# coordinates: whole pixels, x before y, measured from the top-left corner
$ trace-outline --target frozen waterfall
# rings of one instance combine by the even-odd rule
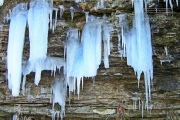
[[[108,57],[110,53],[110,35],[112,28],[112,24],[109,24],[109,21],[95,17],[90,15],[88,18],[88,21],[84,26],[82,30],[82,34],[81,38],[79,38],[78,33],[78,29],[69,29],[67,33],[67,41],[65,49],[66,53],[66,70],[67,82],[69,86],[69,91],[75,91],[77,85],[77,90],[78,96],[79,98],[80,86],[81,80],[83,85],[83,77],[93,77],[97,75],[97,69],[98,69],[101,62],[101,60],[102,54],[101,56],[102,48],[102,39],[104,43],[104,62],[106,69],[107,67],[108,69],[109,65]]]
[[[138,82],[138,86],[139,88],[139,84],[141,73],[144,73],[145,88],[146,94],[146,102],[148,106],[148,101],[150,101],[151,97],[151,81],[153,78],[153,68],[152,53],[151,36],[151,32],[148,15],[144,15],[143,8],[143,1],[138,0],[134,0],[134,5],[135,15],[133,24],[133,28],[126,34],[126,46],[127,60],[127,64],[133,67],[135,72],[137,75]]]
[[[13,8],[11,20],[10,25],[9,35],[7,53],[7,60],[8,78],[8,88],[12,90],[12,94],[13,96],[17,96],[19,95],[21,79],[22,71],[22,58],[24,43],[25,30],[26,26],[27,16],[27,4],[25,3],[22,3],[18,4]],[[20,33],[22,34],[19,34]]]

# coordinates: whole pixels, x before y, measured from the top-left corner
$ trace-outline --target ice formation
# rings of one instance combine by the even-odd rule
[[[133,97],[131,98],[133,101],[133,110],[136,110],[137,109],[136,104],[137,106],[137,101],[139,101],[139,105],[138,103],[139,107],[140,110],[140,97]]]
[[[168,1],[169,1],[169,4],[171,8],[172,11],[173,9],[173,5],[172,0],[168,0],[164,0],[165,3],[166,1],[166,15],[168,15]],[[176,0],[176,3],[178,7],[178,1]]]
[[[73,20],[74,16],[74,9],[75,11],[74,7],[70,7],[71,16],[71,20]]]
[[[63,5],[59,5],[60,11],[60,19],[61,19],[64,12],[64,6]]]
[[[4,2],[4,0],[0,0],[0,6],[2,6]]]
[[[53,11],[55,11],[55,17],[53,26],[52,30],[54,34],[54,29],[56,29],[57,19],[58,8],[52,8]]]
[[[78,29],[69,29],[67,32],[67,40],[68,38],[66,45],[67,43],[66,48],[66,70],[67,82],[70,88],[69,87],[69,91],[75,91],[76,77],[78,78],[77,80],[79,84],[80,80],[80,78],[83,77],[82,68],[83,70],[82,51],[82,46],[80,44],[80,40],[78,36]],[[79,87],[78,85],[78,91],[79,89],[80,85]],[[78,95],[79,97],[79,92]]]
[[[113,25],[108,22],[110,21],[107,21],[107,24],[103,24],[102,27],[102,32],[104,47],[104,66],[105,68],[109,68],[109,62],[110,48],[111,33],[111,32],[113,29]]]
[[[61,111],[60,116],[62,120],[63,116],[64,114],[65,116],[65,107],[66,93],[67,85],[66,87],[66,82],[65,78],[63,74],[59,74],[61,75],[56,75],[55,78],[54,83],[52,85],[51,91],[53,94],[53,109],[54,111],[54,107],[55,103],[58,103],[61,107]]]
[[[152,53],[151,36],[151,32],[150,28],[149,19],[148,15],[144,15],[143,6],[143,1],[138,0],[134,0],[134,7],[135,15],[133,24],[133,28],[130,30],[128,32],[125,37],[126,37],[126,46],[127,60],[127,64],[133,67],[134,69],[135,74],[137,74],[138,84],[138,88],[139,86],[139,85],[141,73],[144,73],[145,88],[147,104],[148,106],[148,101],[150,101],[151,97],[151,81],[153,78],[153,70]]]
[[[76,3],[82,2],[86,2],[86,0],[75,0]]]
[[[147,6],[149,2],[149,0],[144,0],[144,2],[145,12],[147,12]]]
[[[23,75],[26,76],[28,74],[30,74],[30,72],[36,72],[35,75],[35,79],[34,83],[37,85],[38,85],[41,78],[41,71],[44,70],[51,70],[51,75],[55,75],[56,71],[56,69],[59,69],[60,71],[61,67],[63,67],[65,65],[64,58],[54,57],[50,57],[48,56],[46,57],[42,59],[40,59],[42,58],[38,59],[32,63],[30,63],[32,62],[28,60],[24,66],[23,67]]]
[[[35,5],[34,3],[32,7],[32,0],[30,3],[30,8],[28,12],[28,21],[29,29],[30,47],[30,56],[29,60],[32,64],[33,65],[36,60],[45,58],[46,57],[47,49],[47,45],[48,29],[49,19],[50,9],[48,3],[43,1],[37,1]],[[41,33],[43,34],[38,34]]]
[[[17,120],[18,119],[17,114],[14,114],[13,116],[13,120]]]
[[[127,19],[127,15],[125,14],[120,14],[115,17],[119,18],[116,20],[118,20],[116,24],[118,25],[115,25],[121,28],[120,30],[117,30],[118,38],[118,49],[121,57],[126,57],[126,48],[125,35],[128,28]]]
[[[86,24],[88,21],[89,12],[85,12]]]
[[[12,16],[10,24],[9,37],[8,41],[7,56],[7,60],[8,78],[8,86],[11,91],[12,89],[12,94],[13,96],[17,96],[19,95],[21,79],[22,69],[22,58],[24,43],[25,30],[26,26],[27,16],[27,4],[25,3],[19,3],[21,4],[17,4],[13,9]],[[19,34],[20,33],[22,34]]]
[[[88,22],[85,24],[83,29],[81,39],[78,35],[78,29],[70,29],[67,33],[67,41],[65,49],[66,53],[66,70],[67,82],[69,86],[69,91],[75,91],[77,85],[77,89],[78,97],[79,97],[80,88],[80,84],[81,80],[83,85],[83,77],[92,77],[96,76],[97,72],[97,68],[98,69],[101,62],[101,50],[102,40],[103,38],[105,48],[104,49],[106,62],[105,60],[106,65],[104,66],[109,67],[108,60],[108,56],[110,53],[110,31],[112,27],[112,25],[106,20],[98,18],[95,17],[90,15],[88,18]]]
[[[44,70],[49,70],[56,71],[56,68],[59,68],[64,65],[63,60],[62,62],[61,58],[52,57],[48,57],[46,56],[47,52],[48,36],[49,20],[50,22],[50,29],[52,26],[52,12],[53,8],[52,5],[52,1],[46,1],[42,0],[38,1],[34,1],[32,0],[30,3],[30,8],[28,12],[28,23],[29,29],[30,47],[30,55],[29,59],[27,63],[23,68],[23,75],[27,75],[28,74],[32,71],[32,72],[36,72],[35,77],[35,83],[37,86],[39,82],[41,77],[41,71]],[[55,8],[56,12],[56,18],[54,19],[57,19],[57,11]]]
[[[168,53],[168,47],[166,45],[164,48],[164,53],[162,55],[158,55],[158,57],[160,60],[161,66],[163,62],[169,62],[170,63],[174,58],[170,55]]]
[[[97,4],[97,8],[104,8],[105,7],[104,2],[104,0],[99,0]]]

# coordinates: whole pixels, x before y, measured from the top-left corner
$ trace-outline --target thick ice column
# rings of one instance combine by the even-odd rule
[[[151,36],[151,32],[150,28],[149,19],[148,15],[144,15],[143,8],[143,2],[138,0],[135,0],[134,4],[135,10],[135,24],[134,26],[136,30],[137,40],[137,55],[138,57],[137,70],[136,70],[138,78],[138,84],[139,82],[141,73],[143,72],[145,76],[146,93],[146,100],[149,101],[151,97],[150,92],[151,94],[150,83],[152,82],[150,82],[153,78],[153,70],[152,57],[152,53]]]
[[[30,8],[28,14],[28,21],[29,29],[30,47],[30,54],[29,61],[31,64],[30,68],[34,69],[34,71],[35,73],[37,69],[38,71],[36,74],[36,78],[38,79],[35,79],[35,83],[39,83],[38,80],[39,82],[41,68],[38,67],[41,65],[36,65],[39,63],[36,61],[42,61],[46,58],[47,50],[48,34],[49,16],[50,12],[52,8],[51,8],[48,3],[42,0],[40,1],[36,1],[34,4],[34,1],[30,2]],[[33,71],[32,69],[31,71]]]
[[[30,8],[28,14],[28,22],[29,28],[30,46],[30,56],[29,61],[33,61],[40,58],[44,58],[46,57],[47,49],[47,44],[48,32],[49,14],[49,6],[47,2],[42,2],[38,1],[40,2],[36,2],[35,6]]]
[[[17,4],[13,9],[12,16],[10,24],[9,36],[7,52],[7,60],[8,78],[8,86],[12,91],[12,95],[14,96],[18,96],[19,94],[21,80],[22,70],[22,58],[24,43],[25,30],[27,19],[27,8],[26,3],[19,3],[21,4]],[[19,34],[20,33],[22,34]]]

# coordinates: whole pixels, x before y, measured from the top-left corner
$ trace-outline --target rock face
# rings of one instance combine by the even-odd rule
[[[141,76],[140,87],[137,87],[137,79],[132,68],[126,65],[126,58],[120,58],[119,55],[117,46],[118,42],[117,33],[113,32],[111,43],[111,53],[109,58],[110,68],[106,69],[104,68],[103,61],[98,70],[98,74],[94,79],[88,78],[84,78],[84,85],[80,92],[80,96],[79,100],[76,94],[72,93],[70,103],[70,105],[67,96],[66,103],[66,114],[64,118],[65,120],[98,119],[125,119],[129,120],[142,119],[142,105],[145,101],[145,87],[143,77],[143,75]],[[168,17],[165,12],[165,7],[164,3],[160,1],[158,10],[156,14],[154,7],[156,3],[150,0],[150,7],[148,12],[150,19],[152,35],[154,73],[154,75],[152,90],[152,99],[148,111],[144,110],[144,119],[161,120],[166,118],[169,119],[180,120],[180,42],[180,13],[178,12],[179,8],[175,6],[175,12],[169,11]],[[54,78],[51,75],[50,71],[42,71],[41,80],[38,86],[34,85],[34,73],[27,75],[27,79],[25,87],[25,97],[21,94],[17,97],[12,97],[11,92],[7,87],[6,74],[6,54],[8,39],[9,25],[9,21],[2,23],[3,19],[11,8],[19,2],[25,1],[23,0],[10,0],[8,1],[4,1],[4,5],[0,7],[0,23],[4,24],[2,29],[0,31],[0,80],[0,119],[12,119],[13,114],[16,114],[41,120],[50,119],[54,111],[52,111],[52,105],[49,100],[52,98],[51,91],[51,84]],[[89,14],[102,17],[105,13],[112,23],[116,20],[115,15],[120,13],[124,13],[128,15],[128,22],[132,25],[133,10],[130,0],[113,0],[105,1],[106,8],[97,8],[96,5],[97,1],[85,0],[88,2],[76,3],[72,0],[54,0],[54,7],[58,7],[60,4],[65,6],[65,10],[62,18],[66,23],[59,22],[56,29],[53,34],[50,30],[49,32],[48,49],[48,55],[53,56],[64,57],[64,43],[66,40],[66,31],[70,28],[75,27],[82,28],[85,22],[85,15],[84,11],[89,11]],[[29,44],[28,31],[26,35],[23,57],[23,59],[28,59],[29,55]],[[69,8],[73,5],[75,9],[73,22],[71,19]],[[124,108],[125,112],[118,116],[117,106],[119,105]],[[55,111],[59,111],[61,108],[55,103]],[[165,50],[166,46],[168,50],[168,55],[165,54]]]

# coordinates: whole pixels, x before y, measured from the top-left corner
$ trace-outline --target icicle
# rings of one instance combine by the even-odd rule
[[[30,46],[30,51],[29,64],[24,72],[25,74],[29,74],[31,71],[35,72],[37,71],[35,78],[35,83],[38,84],[40,80],[41,70],[42,70],[42,66],[41,62],[42,62],[45,60],[47,51],[47,45],[48,39],[47,41],[48,35],[48,30],[49,18],[49,14],[51,14],[50,16],[52,15],[52,5],[49,3],[44,1],[40,1],[36,2],[32,1],[30,3],[30,8],[28,12],[28,22],[29,28]],[[52,18],[50,17],[50,18],[50,22]],[[39,34],[40,33],[42,34]],[[27,71],[29,72],[26,72]]]
[[[80,84],[81,78],[77,77],[76,80],[77,78],[77,90],[78,98],[79,100],[80,88]]]
[[[132,66],[134,69],[135,73],[137,73],[138,85],[139,88],[140,77],[142,72],[144,73],[145,88],[146,94],[146,102],[147,106],[151,98],[151,86],[150,88],[151,81],[153,78],[153,73],[152,54],[151,36],[151,32],[149,23],[149,19],[148,15],[144,15],[143,6],[143,1],[135,0],[134,3],[134,7],[135,15],[133,23],[133,28],[125,35],[126,39],[126,44],[127,64]]]
[[[164,0],[165,3],[166,1],[166,14],[168,17],[168,0]]]
[[[2,6],[4,2],[4,0],[0,0],[0,6]]]
[[[50,10],[48,3],[44,2],[36,2],[39,3],[35,5],[35,7],[29,9],[28,16],[29,31],[30,39],[30,56],[29,60],[32,61],[33,61],[40,58],[44,58],[46,57],[47,49],[47,42],[48,32],[49,12],[49,8]],[[41,21],[42,19],[43,21],[43,22]],[[44,14],[39,14],[42,13]],[[38,34],[41,33],[43,34]],[[38,38],[38,42],[37,40]]]
[[[169,5],[170,3],[171,10],[173,10],[173,7],[172,0],[169,0]]]
[[[54,104],[57,103],[61,106],[61,118],[62,120],[64,113],[65,115],[65,107],[66,93],[66,82],[63,75],[61,73],[60,77],[59,75],[56,76],[54,82],[52,86],[53,96],[53,111],[54,109]]]
[[[56,29],[57,20],[57,16],[58,10],[57,8],[53,8],[54,12],[55,10],[55,15],[54,28]]]
[[[126,48],[125,33],[125,28],[127,28],[127,21],[126,23],[127,19],[127,15],[123,14],[120,14],[116,16],[118,19],[118,24],[121,28],[121,41],[120,38],[120,33],[118,30],[118,41],[119,49],[118,47],[119,51],[121,57],[126,57]]]
[[[74,9],[75,11],[74,7],[70,7],[71,16],[71,20],[73,20],[74,16]]]
[[[83,29],[82,34],[82,40],[81,38],[83,49],[83,54],[84,68],[83,75],[86,77],[91,77],[96,76],[97,72],[97,70],[101,61],[101,41],[102,43],[101,34],[101,21],[98,20],[96,21],[86,23]],[[97,24],[94,24],[95,23]]]
[[[55,20],[52,20],[52,33],[54,33],[55,27]]]
[[[85,12],[86,22],[87,24],[88,20],[89,12]]]
[[[142,117],[143,119],[144,111],[144,107],[143,109],[144,105],[144,101],[140,101],[142,102]]]
[[[144,0],[145,11],[147,14],[147,8],[148,0]]]
[[[59,5],[60,11],[60,19],[61,19],[64,12],[64,6],[63,5]]]
[[[105,68],[109,68],[109,58],[108,58],[110,54],[110,36],[112,28],[112,24],[105,23],[105,25],[104,23],[102,27],[103,29],[103,35],[104,49],[104,64]]]
[[[104,8],[104,0],[101,0],[100,4],[101,8]]]
[[[167,46],[164,47],[165,55],[168,56],[168,51]]]
[[[13,9],[12,16],[10,24],[9,36],[7,52],[7,60],[8,78],[8,86],[12,91],[12,95],[14,96],[18,96],[19,94],[21,80],[22,68],[22,57],[24,44],[24,40],[25,30],[27,19],[27,10],[26,3],[19,3],[21,4],[17,4]],[[20,33],[22,34],[19,34]]]
[[[176,0],[176,4],[178,8],[178,6],[179,0]]]
[[[13,116],[13,120],[17,120],[18,119],[17,114],[14,114]]]
[[[26,80],[26,75],[23,76],[23,77],[22,90],[22,94],[25,95],[25,92],[24,94],[25,90],[25,86]]]
[[[134,97],[130,98],[133,100],[133,110],[136,110],[137,108],[136,106],[137,104],[138,99],[140,102],[140,98],[138,97]],[[139,106],[140,108],[140,103]]]

